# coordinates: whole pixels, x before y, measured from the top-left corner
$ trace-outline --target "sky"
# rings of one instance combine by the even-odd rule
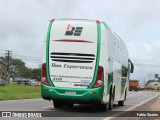
[[[12,58],[18,58],[26,62],[27,66],[32,68],[37,67],[41,64],[42,52],[42,45],[47,25],[47,21],[53,18],[57,19],[62,18],[68,18],[87,19],[100,20],[104,21],[109,25],[111,29],[117,33],[126,44],[128,48],[130,58],[133,62],[135,66],[135,70],[133,74],[131,74],[131,79],[137,79],[143,81],[153,78],[155,73],[160,75],[160,6],[159,8],[160,2],[159,0],[0,0],[0,56],[4,56],[6,50],[12,50]]]

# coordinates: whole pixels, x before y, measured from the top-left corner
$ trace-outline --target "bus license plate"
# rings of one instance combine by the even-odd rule
[[[74,95],[77,93],[74,91],[65,91],[65,94]]]

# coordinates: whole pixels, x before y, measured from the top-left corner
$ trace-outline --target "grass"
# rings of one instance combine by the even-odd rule
[[[160,90],[146,90],[144,91],[153,92],[160,92]]]
[[[13,84],[10,84],[6,85],[2,87],[0,87],[0,101],[4,100],[8,100],[23,99],[27,99],[36,98],[40,98],[41,96],[40,89],[42,88],[38,87],[32,86],[21,85]]]
[[[160,92],[160,90],[151,90],[151,92]]]

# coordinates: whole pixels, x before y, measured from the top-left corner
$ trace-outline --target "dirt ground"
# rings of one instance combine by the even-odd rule
[[[156,114],[158,113],[158,117],[147,117],[149,116],[145,117],[117,117],[110,119],[113,120],[160,120],[160,92],[159,95],[155,98],[145,103],[131,111],[135,111],[135,113],[140,113],[140,114],[144,112],[142,111],[148,111],[144,113],[146,113],[147,116],[149,114],[147,113]],[[122,113],[125,114],[127,113]]]

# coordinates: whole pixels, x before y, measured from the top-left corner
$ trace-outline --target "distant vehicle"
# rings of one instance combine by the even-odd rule
[[[150,82],[147,84],[147,88],[153,90],[155,90],[159,89],[160,86],[160,82]]]
[[[49,100],[53,100],[53,104],[55,108],[66,107],[73,107],[73,105],[77,103],[81,104],[86,103],[90,103],[99,105],[105,111],[113,109],[113,101],[117,101],[119,106],[123,106],[125,101],[127,97],[128,86],[128,82],[129,74],[133,72],[133,65],[129,58],[128,50],[126,46],[116,33],[112,32],[108,25],[104,22],[97,20],[87,20],[65,19],[59,19],[49,21],[48,26],[46,37],[44,41],[43,51],[42,70],[42,77],[41,94],[43,99]]]
[[[30,85],[33,86],[34,86],[34,84],[38,81],[34,79],[31,79],[30,81]]]
[[[129,89],[130,91],[135,90],[133,91],[138,91],[139,87],[139,81],[137,80],[130,80],[129,83]]]
[[[41,82],[35,82],[33,86],[37,86],[37,87],[41,86]]]
[[[26,85],[30,85],[30,81],[29,80],[24,78],[24,80],[23,78],[21,84]]]
[[[15,82],[18,84],[28,85],[33,86],[34,84],[37,80],[36,79],[28,78],[15,78],[14,81]]]
[[[159,85],[156,89],[156,90],[160,90],[160,86]]]
[[[155,90],[160,90],[160,83],[156,85]]]
[[[2,79],[0,79],[0,86],[5,86],[6,85],[6,81]]]

